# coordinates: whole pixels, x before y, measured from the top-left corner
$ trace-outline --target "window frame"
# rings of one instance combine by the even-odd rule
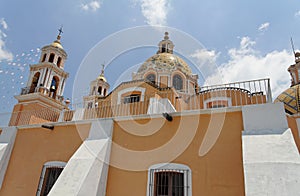
[[[184,80],[182,76],[179,74],[177,73],[173,75],[172,80],[172,85],[174,88],[175,89],[178,91],[180,91],[184,90]],[[177,87],[181,87],[182,88],[177,88]]]
[[[58,57],[57,62],[58,63],[56,63],[59,68],[61,67],[62,59],[61,57]]]
[[[156,74],[152,73],[148,74],[145,78],[146,78],[146,81],[148,81],[154,84],[156,84]]]
[[[135,103],[140,102],[141,96],[141,94],[131,94],[127,96],[124,96],[122,99],[122,103],[125,104]]]
[[[183,173],[184,175],[183,180],[184,178],[184,195],[182,196],[192,196],[192,172],[190,168],[186,165],[174,163],[161,163],[159,164],[153,165],[148,169],[148,173],[147,192],[147,196],[155,196],[154,192],[155,188],[155,173],[162,172],[176,172]]]
[[[122,104],[123,99],[121,98],[123,98],[126,93],[126,95],[133,94],[140,94],[140,102],[143,102],[144,100],[145,90],[147,89],[140,87],[129,87],[131,88],[127,88],[119,91],[118,93],[118,97],[117,104]]]
[[[212,105],[217,105],[214,103],[218,103],[227,102],[227,105],[224,106],[227,107],[232,107],[232,102],[231,97],[227,97],[217,96],[219,97],[214,97],[204,100],[203,105],[205,110],[206,109],[214,109],[214,107],[211,107],[211,108],[207,106],[210,104],[211,101]],[[220,108],[224,108],[224,107],[217,107]],[[221,106],[221,104],[219,105]]]
[[[47,57],[47,53],[44,53],[42,58],[41,61],[41,62],[45,62]]]
[[[48,63],[49,62],[50,63],[54,63],[55,58],[55,54],[53,53],[51,53],[49,57]]]
[[[36,196],[41,196],[42,192],[43,184],[44,184],[45,176],[47,169],[52,168],[60,168],[64,169],[66,165],[66,162],[56,161],[52,161],[50,162],[46,162],[43,166],[40,178],[38,187],[37,191]],[[53,187],[55,183],[54,183],[52,187],[51,188]],[[55,182],[56,182],[58,178],[57,178]],[[51,189],[50,190],[51,192]]]

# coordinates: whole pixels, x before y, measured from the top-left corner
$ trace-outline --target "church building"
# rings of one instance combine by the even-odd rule
[[[67,63],[67,54],[62,45],[60,32],[54,42],[42,48],[39,62],[31,66],[27,84],[15,98],[19,101],[14,107],[8,127],[0,127],[0,196],[8,195],[12,196],[27,195],[73,196],[77,195],[100,196],[221,196],[263,196],[267,195],[284,196],[297,196],[300,192],[300,99],[299,95],[300,91],[300,54],[295,52],[295,64],[289,67],[292,79],[291,87],[278,96],[273,103],[270,83],[270,79],[263,79],[209,86],[201,86],[198,82],[198,75],[194,73],[188,63],[175,53],[175,44],[171,40],[171,36],[167,31],[158,43],[157,50],[133,73],[131,81],[124,81],[112,90],[105,75],[105,64],[99,72],[99,76],[90,82],[89,93],[82,98],[83,103],[81,108],[71,109],[70,100],[64,98],[63,93],[69,74],[63,70]]]

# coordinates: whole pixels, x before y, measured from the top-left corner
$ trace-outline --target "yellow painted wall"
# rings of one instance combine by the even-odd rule
[[[29,103],[20,103],[15,105],[13,111],[9,124],[11,126],[16,126],[32,124],[37,124],[49,122],[55,122],[59,119],[60,111],[52,108],[50,106],[38,104],[37,102],[31,102]]]
[[[84,125],[74,125],[56,126],[53,131],[42,128],[23,128],[18,130],[15,143],[2,187],[0,191],[0,196],[27,196],[36,194],[41,173],[44,163],[51,161],[60,161],[67,162],[81,144],[83,140],[87,137],[90,128],[90,124],[86,124]]]
[[[291,128],[294,139],[296,144],[298,148],[299,154],[300,152],[300,138],[297,124],[296,119],[300,117],[292,116],[287,116],[288,124],[289,128]]]
[[[243,130],[241,111],[228,113],[195,115],[179,117],[181,116],[174,117],[173,121],[169,122],[162,118],[121,121],[116,121],[114,126],[113,143],[111,155],[111,163],[109,170],[107,192],[107,196],[147,195],[147,170],[151,165],[159,163],[168,162],[168,159],[173,156],[170,162],[184,164],[190,167],[192,171],[192,179],[193,195],[197,195],[214,196],[218,195],[227,196],[239,196],[244,195],[244,179],[242,157],[241,131]],[[199,156],[199,149],[203,142],[206,134],[218,135],[219,130],[220,135],[209,152],[205,154],[206,147],[213,143],[212,140],[205,140],[206,145],[202,146],[200,151],[203,156]],[[133,171],[132,168],[138,169],[140,171]],[[164,145],[169,145],[165,149]]]

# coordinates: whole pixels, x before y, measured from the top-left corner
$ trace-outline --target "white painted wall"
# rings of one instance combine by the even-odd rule
[[[251,105],[243,106],[242,108],[243,120],[244,130],[248,131],[253,130],[276,130],[280,131],[285,130],[289,127],[288,126],[284,109],[283,103],[279,102],[281,103],[273,103],[263,104]]]
[[[149,106],[147,112],[147,114],[161,114],[165,112],[169,113],[176,112],[176,110],[174,106],[172,104],[169,99],[166,98],[158,99],[154,97],[152,98],[150,98]]]
[[[10,158],[14,144],[17,132],[17,128],[15,127],[7,127],[2,129],[2,132],[0,136],[0,189],[2,188],[2,184],[7,170],[7,168]]]
[[[280,102],[279,104],[269,104],[245,106],[242,109],[244,128],[242,138],[243,158],[245,189],[246,196],[264,196],[268,195],[277,196],[299,196],[300,190],[300,156],[291,131],[287,126],[287,121],[283,106]]]
[[[299,196],[300,190],[300,157],[290,129],[287,129],[283,134],[255,135],[243,135],[243,154],[246,196],[264,196],[268,195],[277,196]]]
[[[95,195],[100,196],[104,196],[106,192],[106,186],[110,156],[111,146],[111,140],[113,128],[113,119],[100,119],[92,122],[91,128],[89,136],[83,143],[71,158],[68,162],[66,166],[55,184],[50,191],[49,196],[55,196],[60,195],[67,196],[82,195],[93,196]]]

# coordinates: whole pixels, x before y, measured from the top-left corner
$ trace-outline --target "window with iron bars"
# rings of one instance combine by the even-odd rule
[[[188,184],[189,178],[188,179],[189,174],[189,170],[183,169],[154,169],[150,169],[150,180],[148,196],[188,196],[189,194],[189,188]]]
[[[123,98],[123,102],[124,104],[138,102],[140,101],[140,95],[129,95],[131,96],[127,96]]]
[[[57,180],[61,173],[65,165],[65,163],[63,162],[48,162],[43,166],[42,173],[40,179],[39,185],[36,196],[47,196],[53,186]]]

